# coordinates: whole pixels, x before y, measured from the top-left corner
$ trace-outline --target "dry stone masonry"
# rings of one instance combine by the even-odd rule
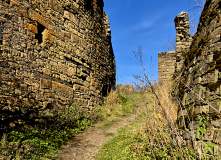
[[[172,80],[174,76],[174,72],[176,72],[180,71],[181,68],[183,63],[182,53],[188,50],[192,41],[192,38],[190,32],[189,22],[188,13],[184,12],[182,12],[177,16],[176,17],[174,21],[175,22],[176,34],[176,47],[175,51],[162,52],[158,53],[158,68],[159,78],[159,82],[164,82]]]
[[[182,133],[184,135],[184,139],[188,141],[192,138],[193,142],[193,147],[199,151],[203,140],[209,144],[213,142],[217,145],[213,148],[214,154],[220,156],[221,146],[221,113],[220,115],[221,107],[221,47],[221,0],[207,0],[201,15],[200,20],[198,27],[197,32],[193,37],[193,41],[191,45],[189,50],[184,54],[184,66],[181,73],[181,79],[179,83],[179,97],[181,98],[183,105],[182,109],[179,109],[178,118],[179,126],[184,129]],[[199,122],[202,117],[203,114],[208,121],[206,133],[199,137],[194,137],[192,133],[197,133],[199,129]]]
[[[190,32],[190,27],[189,22],[188,13],[184,12],[182,12],[177,16],[176,17],[174,21],[175,22],[176,34],[176,52],[184,52],[188,50],[192,42],[192,38]]]
[[[176,36],[176,52],[159,53],[159,81],[164,82],[172,79],[172,75],[176,78],[178,86],[178,96],[183,104],[179,107],[177,123],[180,129],[180,135],[182,136],[182,140],[180,140],[183,144],[195,149],[199,154],[203,154],[203,148],[202,141],[209,145],[212,143],[216,144],[212,149],[215,155],[221,156],[221,105],[221,0],[207,0],[201,15],[200,20],[196,34],[192,37],[190,36],[189,29],[189,25],[187,13],[181,12],[175,19],[175,24],[177,33]],[[200,132],[200,121],[203,117],[208,120],[205,124],[206,133]],[[200,136],[196,136],[199,131]],[[172,67],[173,63],[175,67]],[[212,154],[210,158],[213,158]]]
[[[174,73],[175,69],[176,57],[177,53],[174,51],[171,51],[167,52],[162,52],[158,53],[158,70],[159,78],[159,82],[163,82],[172,80],[173,78]]]
[[[15,122],[19,123],[19,119],[15,116],[10,116],[11,113],[16,112],[25,117],[26,114],[34,110],[43,110],[52,108],[54,106],[65,106],[74,103],[90,109],[97,105],[101,104],[105,95],[115,86],[115,61],[111,43],[110,27],[107,15],[103,10],[103,0],[0,0],[0,97],[0,107],[1,115],[0,119],[6,123],[9,119],[14,119]]]

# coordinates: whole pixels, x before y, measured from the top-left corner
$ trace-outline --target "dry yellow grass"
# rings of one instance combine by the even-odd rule
[[[178,106],[176,102],[172,98],[171,91],[172,93],[172,87],[171,82],[169,82],[160,84],[154,86],[154,89],[156,93],[157,94],[162,108],[161,108],[164,112],[165,110],[165,118],[172,124],[173,122],[174,124],[177,119]]]

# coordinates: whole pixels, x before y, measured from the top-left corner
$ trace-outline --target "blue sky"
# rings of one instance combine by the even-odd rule
[[[194,19],[198,21],[202,9],[193,9],[196,5],[194,0],[162,0],[158,1],[142,0],[104,0],[104,9],[107,13],[110,23],[112,38],[112,43],[115,56],[117,72],[116,80],[117,78],[117,84],[129,84],[136,83],[134,76],[140,73],[138,64],[132,51],[138,51],[139,46],[142,49],[144,65],[146,69],[146,73],[151,80],[158,80],[158,52],[168,51],[166,46],[171,46],[171,40],[175,40],[176,32],[175,30],[174,19],[180,12],[184,11],[189,12],[190,22]],[[194,29],[192,27],[191,32],[194,33]]]

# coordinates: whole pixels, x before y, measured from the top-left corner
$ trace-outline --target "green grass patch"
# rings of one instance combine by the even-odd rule
[[[119,130],[117,135],[111,140],[105,144],[98,154],[97,154],[95,159],[98,160],[126,160],[131,159],[132,156],[130,150],[129,146],[134,140],[134,132],[138,132],[142,126],[145,120],[145,117],[143,113],[142,116],[140,116],[134,121],[125,127]]]
[[[115,120],[108,121],[102,126],[99,128],[104,129],[108,129],[109,128],[114,124],[120,121],[119,119],[113,119]]]
[[[103,118],[103,120],[111,120],[117,118],[115,117],[121,118],[129,115],[133,113],[139,106],[138,102],[139,102],[142,97],[144,97],[144,94],[142,93],[135,93],[128,95],[126,95],[122,93],[114,91],[115,92],[110,93],[110,96],[109,96],[104,104],[104,105],[96,107],[94,112],[98,112]]]
[[[93,111],[89,113],[80,107],[75,105],[68,107],[63,107],[65,108],[48,115],[42,115],[39,120],[31,125],[26,125],[22,127],[14,128],[14,129],[3,134],[0,133],[1,137],[0,144],[0,160],[11,159],[21,160],[24,159],[31,159],[35,160],[44,159],[50,159],[61,147],[63,145],[74,139],[75,136],[84,130],[89,126],[93,125],[96,121],[101,120],[106,120],[106,123],[102,127],[102,129],[106,129],[110,127],[117,122],[119,117],[123,117],[132,113],[138,106],[133,98],[134,97],[139,98],[138,94],[126,95],[113,91],[107,99],[104,105],[96,107]],[[109,137],[114,135],[110,134]]]
[[[28,126],[15,129],[9,132],[4,134],[0,142],[0,159],[17,159],[15,160],[30,159],[37,160],[43,158],[41,157],[50,158],[51,154],[55,153],[63,144],[65,144],[74,138],[74,136],[84,130],[94,122],[96,116],[91,113],[87,112],[78,106],[73,105],[63,109],[52,115],[48,116],[42,117],[42,119],[33,126]]]

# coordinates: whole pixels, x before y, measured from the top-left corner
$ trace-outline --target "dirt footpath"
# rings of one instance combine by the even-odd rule
[[[86,131],[78,135],[74,140],[74,141],[65,146],[63,150],[56,156],[61,157],[62,160],[93,160],[95,156],[99,151],[105,143],[112,139],[119,129],[127,125],[132,121],[134,121],[141,111],[140,107],[136,112],[136,113],[124,118],[121,118],[120,121],[114,124],[109,128],[105,130],[104,129],[100,129],[100,126],[102,126],[102,122],[97,124],[93,127],[88,128]],[[109,136],[112,135],[114,136]]]

